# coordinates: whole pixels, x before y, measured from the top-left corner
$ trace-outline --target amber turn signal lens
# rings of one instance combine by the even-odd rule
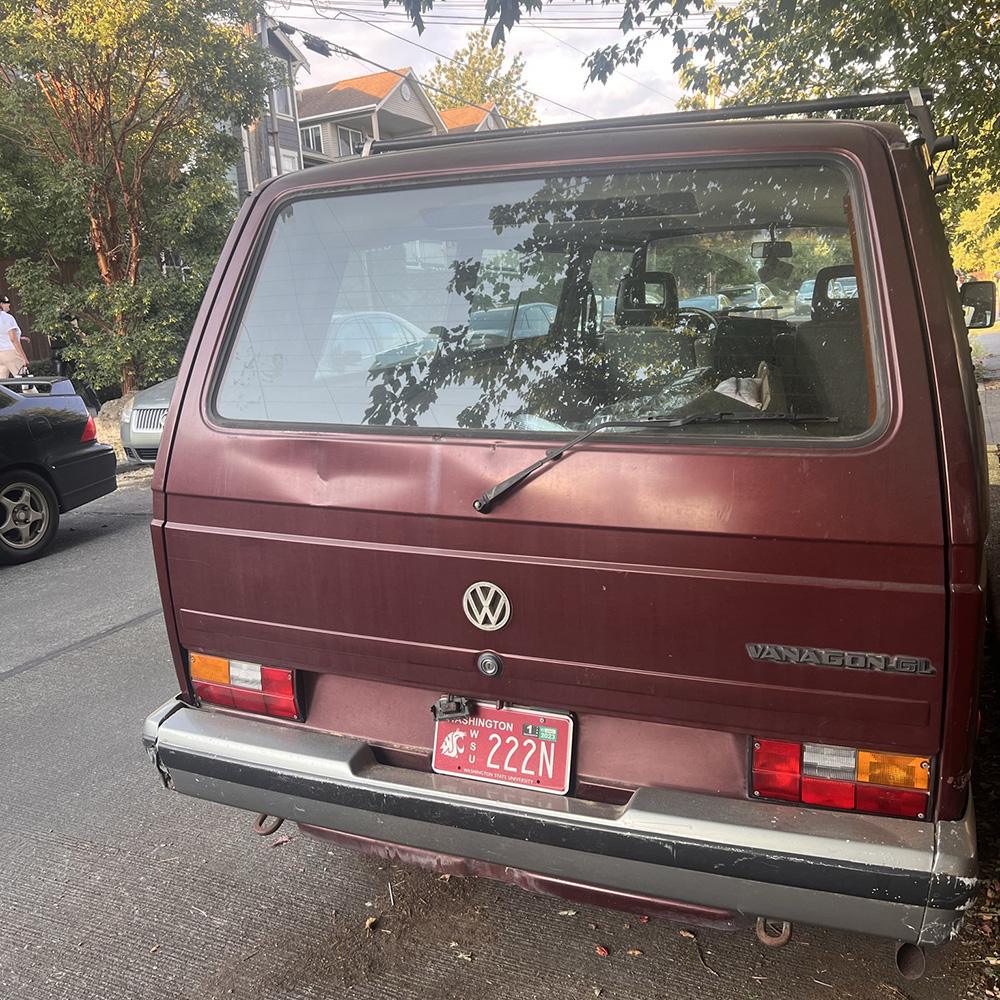
[[[229,660],[225,658],[192,652],[189,656],[189,664],[192,680],[198,680],[211,683],[230,684]]]
[[[923,790],[929,789],[930,759],[925,757],[883,753],[859,750],[857,757],[857,781],[878,785]]]

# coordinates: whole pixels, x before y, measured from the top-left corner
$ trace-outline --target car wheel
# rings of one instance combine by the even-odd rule
[[[41,555],[55,536],[59,519],[59,505],[53,489],[42,477],[28,471],[14,471],[0,474],[0,564],[15,564],[29,561]]]

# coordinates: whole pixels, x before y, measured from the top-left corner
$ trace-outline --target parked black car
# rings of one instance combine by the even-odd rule
[[[116,460],[113,448],[98,443],[94,418],[69,378],[0,379],[0,564],[24,563],[41,555],[54,538],[61,514],[116,490]]]

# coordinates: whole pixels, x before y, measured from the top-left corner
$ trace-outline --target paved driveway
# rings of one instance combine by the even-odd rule
[[[695,938],[671,922],[642,923],[622,913],[570,905],[486,881],[448,879],[374,862],[308,839],[286,825],[287,840],[252,836],[249,816],[163,791],[139,745],[143,715],[175,692],[148,547],[148,476],[67,517],[51,554],[33,565],[0,571],[0,803],[3,825],[0,859],[0,997],[12,1000],[139,1000],[231,998],[391,998],[395,1000],[584,1000],[596,996],[626,1000],[827,1000],[842,998],[958,1000],[980,980],[980,944],[952,945],[932,954],[926,979],[907,985],[895,979],[889,942],[798,926],[790,946],[776,953],[760,948],[749,931],[725,933],[694,928]]]

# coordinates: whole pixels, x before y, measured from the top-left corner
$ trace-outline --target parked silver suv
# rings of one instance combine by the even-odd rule
[[[176,379],[171,378],[135,394],[133,398],[123,409],[120,420],[120,431],[122,443],[127,458],[146,464],[153,464],[156,460],[160,441]]]

